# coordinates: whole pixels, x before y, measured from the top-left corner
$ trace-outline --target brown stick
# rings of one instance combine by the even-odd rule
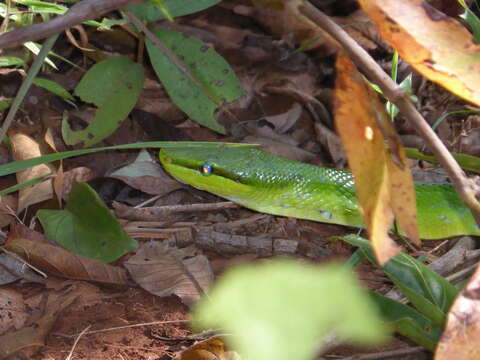
[[[327,16],[307,1],[303,0],[299,8],[300,12],[316,24],[336,40],[344,49],[350,57],[372,82],[376,83],[381,89],[386,97],[399,108],[402,113],[419,134],[447,172],[456,190],[461,198],[471,211],[475,218],[478,224],[480,224],[480,203],[476,200],[476,195],[479,191],[474,181],[468,178],[445,146],[422,116],[417,110],[406,93],[398,87],[396,83],[392,80],[361,46],[357,43],[339,26],[335,23]]]
[[[28,41],[33,41],[48,37],[54,34],[61,32],[66,29],[74,26],[84,21],[93,19],[111,11],[117,9],[133,4],[144,2],[146,0],[83,0],[71,7],[65,15],[59,16],[49,21],[34,25],[10,31],[0,36],[0,49],[19,46]]]

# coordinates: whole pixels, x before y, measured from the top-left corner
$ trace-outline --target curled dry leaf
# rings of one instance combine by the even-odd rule
[[[53,198],[53,193],[52,178],[35,185],[19,191],[19,197],[17,213],[21,212],[27,207],[33,204],[41,202]],[[10,140],[12,144],[13,154],[14,160],[24,160],[40,156],[42,155],[39,145],[35,140],[28,136],[20,133],[10,135]],[[49,165],[41,164],[17,173],[16,175],[18,183],[26,182],[35,178],[51,174],[54,170]]]
[[[180,249],[170,246],[165,242],[150,242],[145,244],[124,264],[132,277],[139,285],[148,291],[158,296],[164,297],[174,294],[181,298],[182,302],[190,306],[202,295],[198,286],[205,292],[213,280],[213,273],[207,258],[192,247]]]
[[[21,256],[25,257],[29,263],[46,272],[61,277],[71,279],[92,281],[111,284],[126,285],[128,282],[126,271],[122,268],[106,264],[99,261],[80,256],[66,250],[58,246],[39,241],[34,241],[24,238],[9,237],[6,244],[7,248]]]
[[[475,360],[480,358],[480,350],[478,343],[480,336],[480,266],[476,271],[455,301],[450,309],[447,319],[447,323],[441,339],[437,347],[435,355],[435,360],[447,360],[452,359]]]

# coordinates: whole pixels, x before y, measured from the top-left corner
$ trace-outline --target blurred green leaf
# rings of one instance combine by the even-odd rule
[[[232,269],[222,276],[207,298],[202,301],[194,313],[194,323],[207,327],[219,327],[234,335],[225,339],[231,341],[233,348],[241,354],[242,358],[253,360],[273,359],[278,360],[308,360],[312,359],[328,336],[334,335],[336,340],[359,344],[373,344],[386,339],[387,329],[379,318],[371,300],[354,279],[352,273],[341,265],[331,265],[318,266],[285,260],[274,260],[267,263],[244,265]]]
[[[137,101],[143,86],[144,78],[143,66],[125,57],[112,57],[96,64],[86,73],[75,89],[75,94],[80,97],[83,101],[95,104],[97,107],[95,118],[85,129],[76,131],[72,130],[66,119],[62,122],[62,134],[65,142],[69,145],[74,145],[80,143],[87,147],[99,142],[113,133],[121,124],[133,108]]]
[[[38,210],[37,215],[45,231],[46,236],[56,241],[72,252],[76,254],[98,260],[107,263],[114,261],[128,252],[135,249],[139,244],[127,234],[95,191],[87,183],[76,183],[72,189],[65,210]]]
[[[11,56],[0,56],[0,67],[19,66],[20,66],[26,63],[25,62],[23,59],[17,57]]]

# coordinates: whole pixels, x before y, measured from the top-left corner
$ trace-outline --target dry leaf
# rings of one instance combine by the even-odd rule
[[[6,358],[24,349],[34,346],[38,347],[45,345],[45,339],[50,332],[60,312],[71,304],[80,294],[74,290],[70,292],[66,292],[54,301],[49,303],[41,314],[36,313],[33,315],[29,325],[18,330],[9,332],[0,337],[0,359]]]
[[[449,312],[447,319],[447,323],[439,343],[438,343],[435,355],[435,360],[448,360],[453,359],[472,360],[476,360],[480,358],[480,349],[477,344],[480,338],[480,268],[478,266],[476,271],[454,302]]]
[[[44,271],[57,276],[70,279],[94,281],[103,283],[123,285],[127,285],[128,281],[125,269],[74,254],[58,246],[52,245],[46,242],[38,241],[33,241],[25,238],[9,236],[6,243],[7,248],[12,251],[25,258],[31,264]]]
[[[320,47],[325,48],[330,52],[334,47],[334,42],[328,34],[327,34],[307,18],[300,15],[297,7],[301,2],[297,0],[281,1],[283,0],[253,0],[255,7],[253,8],[241,5],[235,7],[235,12],[245,16],[249,16],[253,18],[273,35],[279,37],[292,46],[299,46],[314,39],[318,39],[306,47],[307,50],[316,49]]]
[[[338,130],[348,157],[350,167],[355,178],[356,191],[372,244],[378,260],[382,265],[386,262],[400,250],[388,234],[392,226],[394,216],[394,212],[405,231],[412,236],[413,241],[418,241],[418,233],[416,229],[416,207],[413,182],[401,146],[395,139],[394,131],[388,128],[388,123],[383,123],[387,129],[382,133],[375,120],[375,116],[383,116],[384,107],[380,104],[372,89],[368,87],[349,58],[344,55],[339,54],[337,61],[337,73],[335,115]],[[400,162],[403,167],[399,167],[390,156],[385,146],[384,133],[388,133],[389,143],[393,153],[400,154],[395,158],[396,163]]]
[[[150,155],[146,150],[142,150],[134,162],[111,173],[107,176],[123,181],[132,187],[148,194],[155,195],[163,195],[184,187],[179,182],[172,179],[163,169],[158,162],[153,160]]]
[[[0,334],[2,334],[9,330],[17,330],[23,326],[28,317],[28,315],[24,301],[23,296],[19,293],[13,290],[5,288],[0,288]]]
[[[178,354],[174,359],[175,360],[239,360],[240,358],[237,353],[230,351],[225,351],[225,345],[220,337],[214,337],[198,342]]]
[[[52,178],[35,185],[19,191],[19,197],[17,213],[22,212],[26,207],[53,198]],[[10,135],[10,140],[12,144],[13,154],[14,160],[24,160],[40,156],[42,155],[39,145],[35,140],[28,136],[20,133]],[[20,172],[16,174],[18,184],[38,177],[51,174],[54,169],[45,164],[41,164]]]
[[[459,96],[480,106],[480,63],[478,59],[480,55],[480,45],[475,43],[471,34],[460,22],[447,16],[433,7],[423,0],[410,0],[406,1],[390,0],[361,0],[360,3],[363,9],[377,26],[383,38],[391,44],[399,53],[402,58],[409,63],[420,73],[430,80],[437,83]]]
[[[15,218],[16,211],[17,207],[17,199],[11,195],[4,195],[0,197],[0,229],[10,224]]]
[[[145,243],[124,265],[128,270],[133,279],[142,287],[148,291],[158,296],[163,297],[174,294],[181,298],[182,302],[189,306],[201,297],[202,293],[206,291],[213,280],[213,273],[210,267],[208,260],[204,255],[200,255],[193,247],[189,247],[181,249],[171,247],[165,242],[157,242]],[[198,285],[203,290],[198,289]]]

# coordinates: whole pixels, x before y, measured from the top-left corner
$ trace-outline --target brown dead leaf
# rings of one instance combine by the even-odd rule
[[[182,302],[190,306],[203,295],[213,280],[213,273],[211,269],[207,258],[192,247],[180,249],[174,247],[170,247],[166,242],[160,242],[156,241],[146,243],[124,264],[132,277],[141,287],[154,294],[161,297],[169,296],[174,294],[181,298]],[[200,286],[201,290],[197,288]]]
[[[0,197],[0,229],[10,224],[15,218],[16,211],[17,207],[17,200],[14,196],[10,195],[4,195]]]
[[[2,336],[0,336],[0,359],[3,359],[13,355],[24,349],[34,347],[41,347],[45,345],[45,339],[50,332],[60,312],[67,307],[80,295],[78,291],[66,291],[54,301],[46,303],[47,304],[41,313],[35,313],[29,321],[29,325],[18,330],[8,332]]]
[[[255,6],[254,8],[241,5],[235,6],[235,12],[242,15],[251,17],[265,28],[274,36],[282,38],[285,42],[293,47],[302,45],[308,41],[315,40],[305,48],[308,50],[320,48],[324,49],[331,53],[335,46],[334,40],[327,34],[307,18],[300,15],[297,8],[300,2],[292,0],[287,1],[275,0],[252,0]]]
[[[67,199],[70,192],[74,183],[80,183],[87,182],[93,179],[94,177],[93,171],[89,168],[85,167],[78,167],[65,172],[62,175],[62,181],[56,187],[56,191],[61,191],[61,195],[62,199]],[[59,174],[56,175],[59,177]]]
[[[44,241],[33,241],[25,238],[9,236],[6,243],[7,249],[25,258],[29,263],[42,270],[56,276],[71,279],[92,281],[111,284],[127,285],[128,281],[126,271],[122,268],[110,265],[91,259],[76,255],[58,246],[52,245]]]
[[[433,7],[423,0],[410,0],[406,1],[390,0],[361,0],[360,3],[362,7],[379,29],[382,36],[398,51],[400,56],[428,79],[439,84],[457,95],[480,106],[480,64],[478,60],[480,53],[480,45],[475,43],[471,34],[460,22],[447,16]]]
[[[142,150],[134,162],[126,166],[116,170],[107,176],[123,181],[132,187],[152,195],[164,195],[170,192],[174,191],[183,187],[179,182],[172,179],[163,169],[158,162],[153,160],[150,155],[146,150]]]
[[[49,179],[30,187],[19,190],[19,197],[17,213],[22,212],[26,207],[52,198],[53,194],[52,179]],[[20,133],[10,135],[10,140],[12,144],[13,154],[14,160],[23,160],[37,157],[42,155],[39,145],[35,140],[28,136]],[[17,182],[20,183],[42,176],[50,174],[53,172],[53,168],[45,164],[41,164],[20,172],[16,173]]]
[[[27,282],[32,282],[44,284],[45,283],[45,279],[37,273],[33,271],[30,267],[26,265],[25,261],[15,254],[5,252],[5,248],[3,253],[0,254],[0,285],[3,285],[11,283],[21,279]]]
[[[213,360],[217,359],[220,360],[239,360],[240,358],[237,353],[230,351],[226,351],[224,343],[221,338],[217,336],[196,343],[185,350],[181,352],[175,356],[174,360]]]
[[[476,271],[454,302],[448,314],[446,326],[436,350],[435,356],[435,360],[448,360],[453,359],[472,360],[476,360],[480,358],[480,349],[478,345],[480,338],[480,266]]]
[[[384,137],[375,120],[375,116],[382,116],[383,109],[372,89],[368,87],[349,58],[344,55],[339,54],[337,61],[337,74],[335,113],[336,122],[349,162],[350,167],[355,178],[355,184],[356,190],[372,245],[380,263],[384,264],[400,250],[388,234],[392,226],[395,213],[401,224],[414,224],[416,230],[416,208],[413,184],[404,155],[399,156],[395,161],[403,161],[402,169],[397,166],[387,152]],[[418,240],[418,235],[408,227],[409,233],[414,241]],[[395,144],[397,153],[402,154],[401,146]],[[390,138],[393,132],[388,130]],[[397,194],[398,188],[403,189]],[[402,174],[399,180],[399,173]]]
[[[22,295],[14,290],[5,288],[0,288],[0,334],[2,334],[9,330],[17,330],[21,328],[25,323],[28,317],[28,315],[24,301]]]

